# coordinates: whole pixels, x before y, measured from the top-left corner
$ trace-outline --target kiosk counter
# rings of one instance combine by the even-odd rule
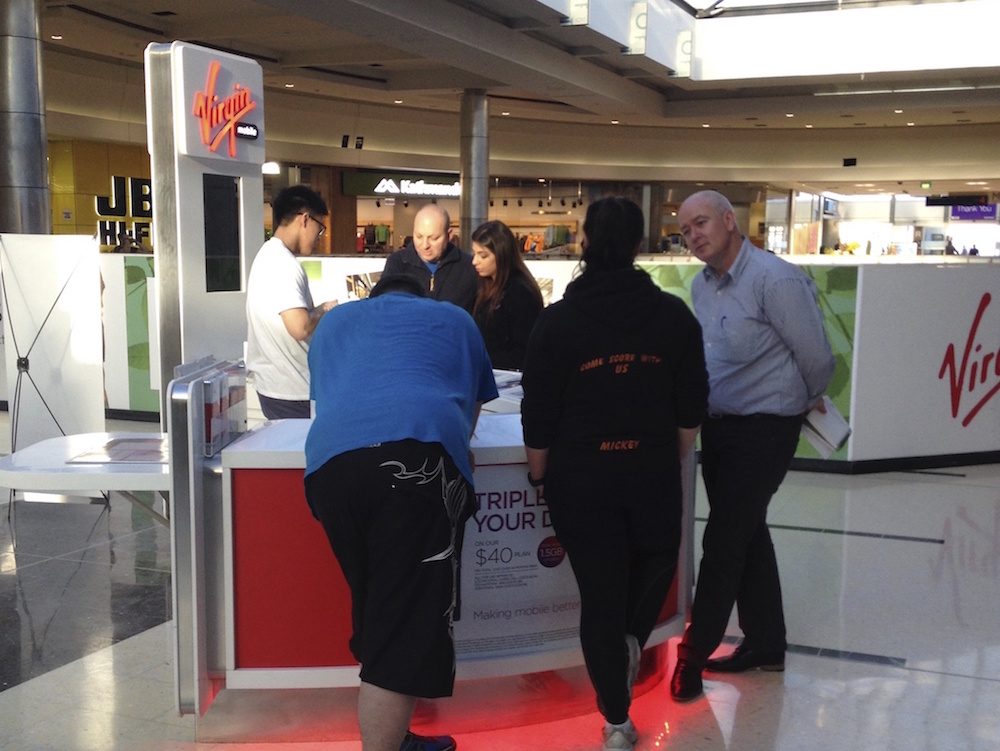
[[[1000,341],[995,333],[1000,325],[1000,304],[993,298],[1000,286],[1000,259],[993,257],[783,255],[816,281],[820,306],[838,366],[827,394],[853,428],[846,445],[825,460],[803,439],[796,455],[795,468],[854,473],[998,461],[1000,399],[996,398],[1000,381]],[[134,411],[155,410],[156,394],[148,385],[150,373],[143,378],[142,363],[124,354],[141,351],[146,322],[145,305],[120,311],[121,305],[109,304],[107,313],[109,385],[115,378],[121,386],[108,390],[111,407]],[[342,302],[365,295],[380,275],[385,257],[326,257],[302,258],[315,299],[339,298]],[[636,261],[661,288],[690,302],[690,285],[704,265],[688,256],[660,254],[641,256]],[[541,287],[547,303],[560,299],[579,266],[575,259],[531,260],[527,264]],[[110,299],[144,300],[149,279],[146,258],[126,258],[125,278],[133,280],[128,296],[118,293]],[[122,383],[123,363],[129,364],[130,386]],[[110,290],[122,273],[106,275]]]
[[[476,459],[475,483],[480,509],[467,523],[462,558],[460,619],[455,624],[458,681],[453,699],[438,700],[433,714],[451,729],[481,729],[528,721],[534,711],[566,716],[594,711],[594,695],[585,670],[578,637],[579,596],[568,560],[553,534],[545,503],[528,484],[519,413],[482,413],[472,444]],[[311,515],[303,492],[304,446],[310,420],[285,420],[265,423],[221,451],[223,540],[215,541],[224,548],[225,664],[224,688],[229,689],[273,689],[348,688],[358,686],[358,665],[350,653],[350,593],[320,525]],[[665,677],[667,638],[682,632],[691,588],[694,458],[685,467],[685,527],[678,575],[643,657],[637,692],[641,693]],[[501,398],[492,408],[504,411],[512,407]]]

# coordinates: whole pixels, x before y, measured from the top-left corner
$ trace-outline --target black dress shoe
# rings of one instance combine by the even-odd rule
[[[689,702],[703,695],[702,668],[680,657],[677,661],[670,685],[671,697],[678,702]]]
[[[784,651],[772,650],[758,650],[751,648],[745,648],[742,644],[731,654],[724,657],[708,660],[705,667],[706,671],[724,673],[739,673],[754,669],[772,672],[779,672],[784,671],[785,656]]]

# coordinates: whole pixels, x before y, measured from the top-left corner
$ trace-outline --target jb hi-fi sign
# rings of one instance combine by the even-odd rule
[[[119,246],[126,235],[138,245],[145,246],[149,244],[152,214],[151,182],[148,178],[113,176],[110,195],[104,196],[96,196],[96,212],[99,217],[97,235],[101,245]]]

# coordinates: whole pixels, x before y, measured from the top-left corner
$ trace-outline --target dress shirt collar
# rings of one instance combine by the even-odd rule
[[[714,281],[720,285],[728,283],[738,282],[746,267],[751,253],[758,250],[744,235],[743,237],[742,244],[736,258],[728,270],[720,275],[714,268],[706,264],[702,272],[707,281]]]

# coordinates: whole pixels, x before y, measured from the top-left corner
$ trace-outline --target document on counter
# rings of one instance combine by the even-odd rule
[[[509,371],[494,369],[493,373],[498,392],[498,398],[484,404],[482,408],[482,413],[503,414],[520,413],[520,404],[523,397],[523,390],[521,386],[521,371]]]
[[[167,438],[163,437],[152,437],[148,438],[124,438],[112,439],[99,446],[84,452],[68,460],[68,463],[93,464],[124,463],[155,464],[167,464],[168,458]]]
[[[829,397],[824,395],[822,399],[826,412],[821,412],[818,408],[812,410],[806,415],[802,428],[802,434],[824,459],[828,459],[831,455],[844,446],[851,433],[851,429],[848,423]]]

